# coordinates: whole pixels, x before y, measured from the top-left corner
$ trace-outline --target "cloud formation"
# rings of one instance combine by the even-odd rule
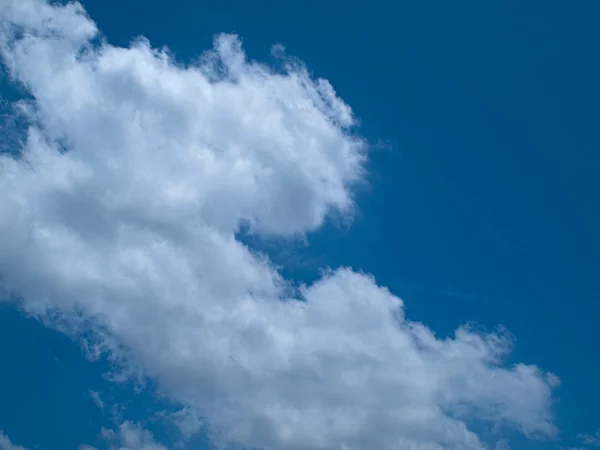
[[[235,238],[242,225],[261,235],[292,236],[317,230],[327,217],[353,214],[352,188],[363,179],[367,147],[353,132],[355,121],[351,110],[325,80],[311,78],[302,64],[282,58],[280,70],[247,60],[237,36],[219,35],[197,65],[184,67],[142,39],[125,49],[108,45],[79,4],[51,5],[41,0],[0,0],[0,52],[8,73],[32,95],[16,106],[30,124],[20,158],[0,155],[0,275],[4,290],[19,300],[21,307],[53,326],[82,339],[93,331],[92,350],[109,353],[126,367],[135,368],[155,380],[162,393],[206,420],[218,444],[233,442],[266,449],[486,449],[475,430],[478,421],[513,427],[528,435],[552,436],[555,432],[551,413],[552,391],[558,378],[527,364],[503,365],[512,343],[504,332],[482,334],[463,326],[452,339],[439,339],[424,325],[405,318],[402,301],[368,275],[345,268],[326,272],[316,283],[296,289],[266,259]]]
[[[103,430],[101,434],[104,440],[106,440],[109,444],[109,450],[167,450],[166,448],[155,441],[153,435],[148,431],[140,427],[139,425],[126,421],[119,426],[118,433],[111,430]]]
[[[600,430],[599,428],[594,435],[586,434],[580,434],[577,436],[581,441],[584,445],[593,446],[600,446]]]
[[[117,431],[102,428],[100,436],[107,444],[107,450],[167,450],[165,447],[155,441],[152,433],[144,429],[137,424],[127,421],[119,425]],[[97,448],[86,444],[79,445],[79,450],[98,450]]]
[[[1,430],[0,433],[0,450],[26,450],[25,448],[14,444],[11,441]]]
[[[100,409],[103,410],[104,408],[104,403],[101,397],[99,392],[95,391],[90,391],[89,393],[90,397],[95,405]]]

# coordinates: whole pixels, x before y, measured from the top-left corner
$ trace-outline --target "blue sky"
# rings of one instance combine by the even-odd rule
[[[273,44],[285,45],[286,54],[304,62],[310,77],[293,68],[281,85],[272,72],[257,74],[224,59],[236,87],[231,93],[216,90],[195,101],[197,85],[167,65],[164,75],[140,75],[152,59],[141,51],[129,60],[116,51],[103,59],[99,41],[89,47],[91,55],[104,61],[100,69],[82,60],[68,68],[61,58],[69,51],[40,31],[56,26],[65,42],[78,46],[90,21],[70,10],[61,15],[38,0],[26,0],[31,10],[18,11],[17,1],[0,0],[0,18],[26,28],[37,41],[21,53],[6,43],[14,43],[14,35],[2,30],[2,54],[5,68],[23,84],[17,89],[6,77],[2,86],[4,99],[31,98],[34,111],[23,114],[41,138],[25,145],[32,171],[21,160],[3,157],[6,196],[0,199],[0,277],[8,289],[0,305],[0,429],[15,444],[29,449],[99,448],[208,448],[234,441],[248,448],[262,443],[273,448],[592,448],[599,441],[600,363],[597,361],[600,265],[600,5],[596,2],[226,2],[218,5],[180,0],[168,2],[95,0],[81,2],[111,48],[128,48],[135,37],[144,36],[153,48],[167,46],[180,68],[211,48],[217,33],[237,33],[248,58],[277,68],[283,74],[280,62],[270,54]],[[484,357],[458,347],[460,368],[446,365],[446,353],[403,353],[421,372],[391,354],[395,347],[375,331],[380,323],[359,321],[391,301],[360,274],[322,275],[323,268],[348,267],[374,276],[377,284],[403,299],[405,315],[411,324],[422,322],[442,341],[465,323],[477,323],[469,337],[490,336],[500,324],[513,336],[512,352],[497,352],[504,360],[497,378],[486,358],[497,351],[488,339]],[[358,363],[358,343],[369,329],[378,337],[365,338],[382,364],[361,388],[374,390],[373,400],[348,391],[343,411],[360,411],[377,425],[375,431],[345,434],[321,429],[307,417],[304,403],[280,387],[301,378],[290,378],[287,363],[296,374],[314,370],[322,387],[347,373]],[[230,325],[214,328],[220,339],[258,339],[256,344],[239,344],[241,364],[254,374],[275,370],[277,375],[240,386],[207,341],[191,335],[220,301],[251,316],[255,327],[310,331],[353,348],[333,355],[332,347],[303,344],[292,359],[262,348],[260,339],[233,328],[250,325],[233,313],[221,320]],[[318,283],[301,296],[310,304],[341,300],[288,324],[273,305],[255,310],[238,300],[238,292],[280,299],[272,269],[296,285]],[[204,172],[211,159],[183,174],[192,148],[213,143],[239,149],[253,171],[249,179],[235,152]],[[430,428],[393,422],[389,424],[365,405],[396,411],[386,395],[405,403],[416,418],[424,408],[437,414]],[[406,387],[382,381],[377,374],[388,369],[397,378],[404,373],[427,382],[436,370],[457,371],[451,382],[433,377],[422,398],[402,400]],[[277,434],[286,424],[265,416],[264,404],[280,406],[297,414],[293,433]],[[168,415],[185,407],[192,425],[198,417],[213,431],[195,427],[191,438],[177,428],[181,421]],[[329,91],[298,87],[292,78],[329,80],[339,98],[327,97]],[[514,375],[513,363],[523,362],[560,377],[560,386],[538,374]],[[27,131],[6,102],[5,137]],[[159,241],[142,236],[152,225],[166,245],[142,257],[143,249]],[[272,260],[266,267],[240,250],[243,241]],[[320,399],[309,404],[334,422],[343,418]],[[232,223],[255,220],[256,233],[240,237]],[[103,353],[91,362],[80,345],[97,343]],[[194,236],[194,254],[183,253],[183,234]],[[51,148],[65,143],[74,156],[70,161]],[[129,109],[142,111],[138,130],[128,119]],[[216,231],[196,236],[195,220]],[[154,271],[128,272],[143,259]],[[124,369],[148,375],[143,387]],[[46,232],[27,241],[19,231]],[[9,151],[21,150],[16,139],[7,139]],[[364,173],[353,160],[365,152]],[[107,229],[134,229],[126,238]],[[466,415],[454,403],[465,403],[474,409]],[[320,395],[317,387],[306,387],[309,399]],[[465,437],[456,430],[463,423],[472,435]],[[237,47],[226,39],[221,44],[235,54]],[[248,271],[246,279],[221,273]],[[45,26],[30,17],[53,17]],[[178,308],[199,321],[188,324]],[[350,106],[356,120],[348,119],[343,108]],[[268,122],[285,116],[280,129]],[[187,208],[191,197],[202,212]],[[196,309],[195,298],[211,298]],[[115,161],[122,171],[98,161]],[[309,439],[312,434],[322,434],[323,441]],[[332,361],[346,360],[348,365],[336,366]]]

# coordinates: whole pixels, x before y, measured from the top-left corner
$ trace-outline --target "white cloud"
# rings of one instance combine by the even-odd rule
[[[13,444],[9,438],[1,431],[0,432],[0,450],[26,450],[24,447]]]
[[[366,146],[350,132],[354,122],[351,110],[324,80],[313,80],[298,63],[287,63],[283,73],[247,60],[236,37],[221,35],[197,67],[182,67],[141,40],[126,49],[89,42],[97,37],[96,27],[79,5],[51,6],[39,0],[0,0],[0,53],[12,76],[26,87],[36,100],[21,106],[31,123],[21,160],[0,156],[0,275],[5,288],[20,299],[22,307],[72,335],[95,329],[97,349],[108,351],[129,367],[140,368],[156,381],[162,392],[209,422],[216,443],[237,442],[254,447],[293,449],[485,449],[472,427],[474,419],[515,427],[528,435],[553,435],[550,394],[558,379],[529,365],[503,366],[503,359],[510,350],[510,339],[503,333],[482,334],[461,327],[453,339],[437,339],[427,327],[404,318],[402,301],[366,275],[346,268],[328,272],[318,282],[295,293],[264,256],[254,253],[235,238],[239,225],[247,222],[256,233],[288,236],[317,229],[327,216],[352,214],[352,187],[362,180]]]

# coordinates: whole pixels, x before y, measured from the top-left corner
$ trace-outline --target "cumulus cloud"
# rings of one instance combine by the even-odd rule
[[[300,63],[283,58],[278,69],[247,60],[237,36],[221,35],[196,65],[185,67],[141,39],[124,49],[108,44],[79,4],[52,5],[40,0],[0,0],[0,52],[8,73],[32,95],[17,105],[29,124],[20,157],[0,156],[0,271],[3,288],[19,300],[21,307],[53,326],[80,338],[93,334],[92,350],[108,353],[125,366],[144,371],[166,396],[206,420],[216,444],[238,443],[264,449],[486,449],[476,430],[478,421],[513,427],[530,436],[552,436],[555,432],[551,414],[552,390],[558,379],[529,364],[503,365],[512,343],[504,331],[484,335],[464,326],[451,339],[438,339],[429,328],[404,317],[403,302],[368,275],[345,268],[328,271],[314,284],[297,289],[264,257],[235,238],[242,226],[264,236],[296,236],[318,229],[329,216],[348,217],[353,211],[352,188],[363,180],[366,144],[354,135],[354,114],[326,80],[313,79]],[[143,432],[126,429],[121,435],[158,450]]]
[[[1,430],[0,433],[0,450],[26,450],[25,448],[14,444],[11,441]]]

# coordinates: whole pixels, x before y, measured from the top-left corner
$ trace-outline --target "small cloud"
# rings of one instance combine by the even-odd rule
[[[593,446],[600,446],[600,429],[598,429],[595,434],[596,435],[582,434],[578,434],[577,437],[584,445]]]
[[[136,424],[125,420],[120,426],[117,432],[112,430],[102,429],[101,433],[101,437],[109,443],[109,450],[167,450],[165,447],[155,441],[152,433]],[[84,446],[84,448],[80,447],[80,450],[91,450],[94,448],[89,446]]]
[[[24,447],[14,444],[11,441],[1,430],[0,433],[0,450],[26,450]]]
[[[286,50],[284,45],[280,44],[276,44],[271,47],[271,53],[274,57],[279,58],[284,58],[285,56]]]
[[[101,398],[99,392],[95,391],[90,391],[89,394],[94,403],[99,409],[103,410],[104,408],[104,403]]]

